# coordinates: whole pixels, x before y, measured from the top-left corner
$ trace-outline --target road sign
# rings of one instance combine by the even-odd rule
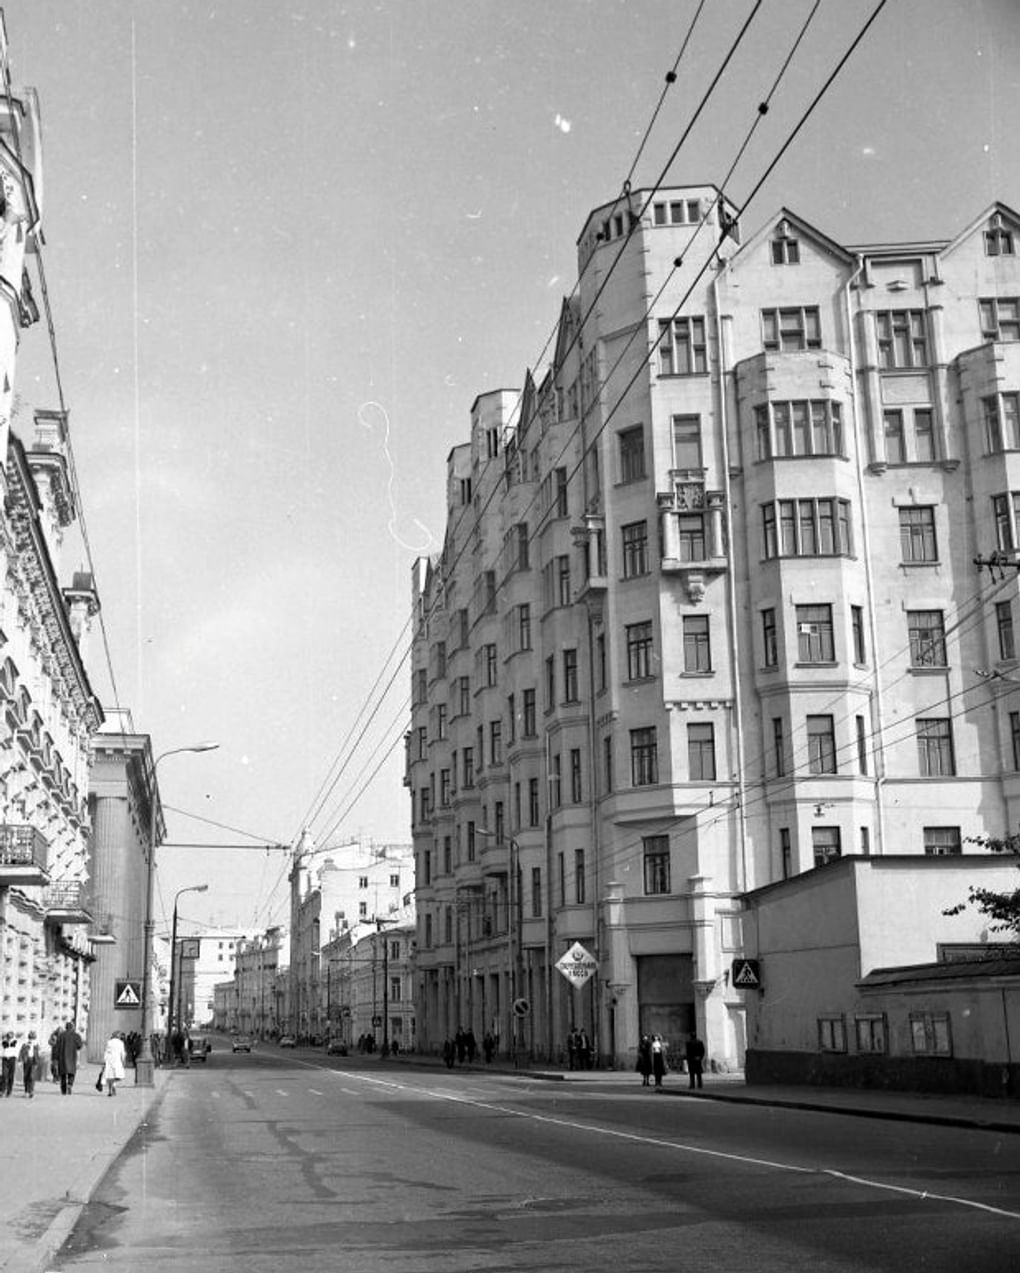
[[[372,1027],[380,1027],[383,1022],[382,1016],[378,1015],[374,1015],[371,1020]]]
[[[530,1012],[530,1002],[525,998],[518,998],[513,1001],[512,1009],[515,1016],[522,1018],[527,1016]]]
[[[580,943],[575,942],[571,947],[556,963],[557,968],[571,984],[578,988],[584,985],[598,970],[598,961]]]
[[[734,987],[742,989],[761,989],[759,962],[755,959],[737,958],[732,961],[731,972],[731,980]]]
[[[140,1007],[141,1001],[141,981],[120,980],[115,982],[115,1001],[114,1006],[119,1009]]]
[[[200,956],[200,947],[201,943],[199,938],[182,938],[180,944],[180,955],[181,959],[197,960]]]

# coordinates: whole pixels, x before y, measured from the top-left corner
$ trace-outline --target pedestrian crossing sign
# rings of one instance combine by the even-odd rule
[[[758,960],[743,958],[733,959],[731,971],[731,980],[734,987],[740,989],[761,989],[761,981]]]
[[[141,1000],[141,983],[137,981],[125,980],[115,982],[115,1008],[136,1008],[140,1006]]]

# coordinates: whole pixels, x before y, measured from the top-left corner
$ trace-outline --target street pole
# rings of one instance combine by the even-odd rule
[[[141,992],[141,1044],[136,1063],[136,1086],[154,1087],[154,1059],[152,1050],[153,1010],[154,908],[155,880],[155,853],[158,839],[159,803],[157,772],[159,763],[170,755],[186,752],[203,752],[217,749],[218,743],[205,742],[169,750],[157,756],[153,762],[151,788],[149,794],[149,850],[146,871],[146,905],[143,932],[143,972]]]
[[[204,892],[208,890],[207,883],[197,886],[189,886],[178,891],[175,895],[172,922],[171,957],[166,1037],[168,1044],[172,1043],[172,1033],[175,1020],[179,1025],[180,1017],[179,1007],[175,1003],[175,985],[179,998],[180,992],[180,983],[183,979],[183,970],[177,962],[178,941],[177,937],[178,919],[178,902],[181,895],[188,892]]]

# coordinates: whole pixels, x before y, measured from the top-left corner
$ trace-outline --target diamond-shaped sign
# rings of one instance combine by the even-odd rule
[[[574,987],[583,986],[597,971],[599,962],[580,943],[575,942],[556,963],[556,967]]]

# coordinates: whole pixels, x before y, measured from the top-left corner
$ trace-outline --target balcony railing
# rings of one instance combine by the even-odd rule
[[[47,918],[54,922],[65,923],[91,923],[93,917],[88,908],[86,886],[82,881],[70,880],[52,882],[43,891],[43,905]]]
[[[46,866],[48,853],[48,844],[45,838],[36,828],[29,825],[0,824],[0,885],[41,885],[47,882]]]

